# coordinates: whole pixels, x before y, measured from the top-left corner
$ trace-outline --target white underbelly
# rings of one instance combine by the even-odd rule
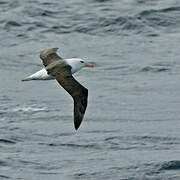
[[[23,81],[38,80],[51,80],[56,79],[52,76],[47,74],[47,72],[45,68],[42,69],[33,74],[22,80]],[[72,74],[75,72],[77,71],[73,71],[72,69]]]
[[[42,69],[24,79],[23,81],[36,80],[49,80],[56,79],[52,76],[47,74],[47,72],[45,68]]]

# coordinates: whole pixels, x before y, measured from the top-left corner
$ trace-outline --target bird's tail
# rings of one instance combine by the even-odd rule
[[[33,79],[31,77],[27,77],[21,80],[22,81],[31,81]]]

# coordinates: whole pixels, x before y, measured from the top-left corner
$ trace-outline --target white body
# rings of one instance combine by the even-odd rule
[[[56,79],[52,76],[48,75],[46,69],[44,68],[31,75],[24,79],[24,81],[33,80],[49,80]]]
[[[23,81],[38,80],[49,80],[56,79],[52,76],[47,74],[47,72],[45,68],[44,68],[40,70],[24,79],[23,80]],[[78,71],[82,68],[84,67],[84,60],[80,59],[81,58],[73,58],[69,59],[65,59],[66,62],[72,67],[71,70],[72,74]],[[83,64],[82,62],[83,61]]]

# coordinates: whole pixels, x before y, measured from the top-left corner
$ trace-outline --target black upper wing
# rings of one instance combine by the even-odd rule
[[[63,60],[61,57],[56,54],[56,53],[58,49],[59,48],[49,48],[51,49],[44,50],[40,52],[40,58],[42,59],[43,63],[43,64],[45,67],[54,62],[57,61]]]

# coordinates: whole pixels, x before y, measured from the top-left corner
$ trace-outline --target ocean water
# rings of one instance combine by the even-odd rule
[[[102,180],[180,180],[180,45],[180,1],[176,0],[74,0],[63,1],[31,0],[26,1],[18,0],[0,0],[0,111],[0,179],[25,180]],[[79,82],[89,89],[89,100],[87,110],[83,121],[78,131],[74,131],[72,112],[73,108],[72,99],[58,84],[55,80],[49,81],[20,82],[23,78],[35,72],[43,67],[38,52],[50,47],[59,47],[58,53],[64,58],[80,57],[95,64],[95,69],[83,69],[74,76]]]

